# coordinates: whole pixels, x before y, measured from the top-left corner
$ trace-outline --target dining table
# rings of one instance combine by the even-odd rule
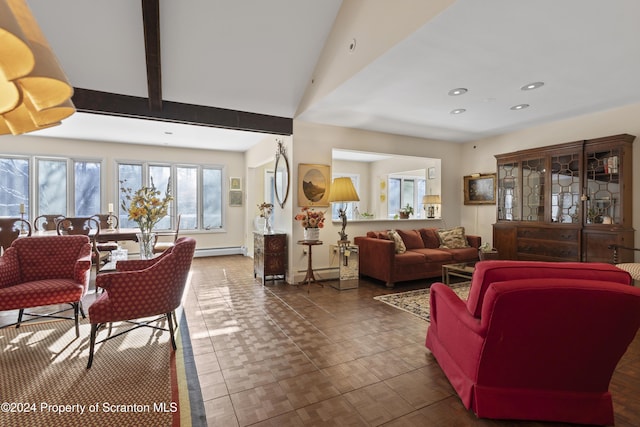
[[[137,241],[137,234],[141,232],[139,228],[116,228],[112,229],[101,229],[95,238],[96,241],[102,243],[112,241]],[[32,232],[32,236],[46,236],[57,235],[57,230],[39,230]],[[91,237],[95,236],[95,232],[91,231],[89,235]]]

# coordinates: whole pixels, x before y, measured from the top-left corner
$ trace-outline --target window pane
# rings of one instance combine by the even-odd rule
[[[398,214],[401,206],[401,180],[397,178],[389,178],[388,183],[388,217],[391,218]]]
[[[207,229],[222,228],[222,173],[221,169],[216,169],[204,168],[202,172],[203,178],[203,190],[202,194],[203,212],[203,228],[209,230]]]
[[[402,202],[401,207],[405,207],[409,205],[414,208],[414,179],[404,179],[402,185]],[[415,214],[415,208],[414,211]]]
[[[29,190],[29,163],[27,159],[4,158],[0,158],[0,216],[9,216],[16,217],[20,215],[20,204],[24,204],[26,214],[24,219],[29,219]]]
[[[176,179],[176,193],[175,202],[176,210],[181,216],[181,220],[180,229],[198,229],[197,215],[198,211],[198,179],[197,168],[193,167],[178,167],[176,170],[177,181]]]
[[[58,214],[67,215],[67,172],[66,161],[48,160],[38,160],[38,215],[45,214]]]
[[[170,166],[159,166],[150,166],[149,171],[150,179],[153,184],[160,193],[161,199],[164,199],[170,181],[171,171]],[[169,215],[160,220],[155,227],[155,229],[164,230],[172,229],[171,218],[172,214],[171,209],[174,204],[171,202],[169,210]]]
[[[101,196],[101,179],[100,168],[101,164],[98,162],[81,162],[79,161],[74,163],[75,181],[75,216],[90,216],[101,212],[100,204]]]
[[[422,203],[423,197],[426,193],[426,179],[416,179],[417,189],[414,212],[416,217],[422,218],[426,217],[424,206]]]
[[[131,188],[133,192],[142,187],[142,165],[138,164],[118,164],[118,177],[120,188]],[[118,207],[119,226],[123,228],[135,228],[139,225],[134,221],[128,219],[128,212],[122,209],[121,202]],[[122,202],[123,199],[122,190],[120,190],[120,196]],[[131,202],[125,201],[126,207]]]

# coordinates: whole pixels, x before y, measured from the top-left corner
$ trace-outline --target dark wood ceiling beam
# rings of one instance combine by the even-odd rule
[[[154,111],[162,111],[162,89],[161,66],[160,33],[159,0],[142,0],[142,7],[145,47],[149,108]]]
[[[190,104],[167,101],[163,101],[163,108],[159,110],[151,109],[148,98],[130,96],[79,88],[74,88],[74,94],[72,99],[77,111],[81,112],[125,117],[146,119],[246,131],[261,132],[282,135],[292,135],[293,118],[289,118]]]

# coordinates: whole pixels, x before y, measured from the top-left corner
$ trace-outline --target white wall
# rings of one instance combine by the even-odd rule
[[[496,173],[496,160],[494,155],[525,149],[626,133],[640,137],[640,103],[593,114],[586,115],[571,119],[562,120],[495,137],[464,144],[461,150],[462,159],[457,179],[475,172]],[[484,241],[492,241],[492,225],[496,220],[496,206],[464,206],[462,192],[459,197],[461,209],[461,224],[475,234],[480,234]],[[634,198],[633,203],[633,227],[637,230],[640,226],[640,174],[636,171],[633,175]],[[633,166],[640,166],[640,143],[639,138],[634,142],[633,157]],[[640,247],[640,233],[636,233],[634,247]]]
[[[299,211],[297,190],[298,164],[305,163],[331,165],[333,148],[411,156],[438,158],[442,159],[442,206],[443,220],[413,220],[348,222],[346,232],[352,241],[355,236],[364,235],[367,231],[392,228],[400,221],[410,221],[402,224],[411,224],[411,228],[451,226],[459,224],[462,199],[457,196],[462,194],[462,176],[459,167],[462,145],[432,140],[316,124],[294,120],[293,146],[295,147],[295,155],[291,157],[293,197],[291,201],[293,205],[293,215]],[[320,276],[334,277],[322,271],[331,265],[331,256],[329,246],[337,241],[341,223],[328,221],[321,231],[321,238],[325,245],[313,248],[313,267],[319,269]],[[307,258],[303,253],[304,247],[295,243],[303,238],[303,229],[297,224],[293,224],[289,239],[291,255],[289,259],[289,274],[299,280],[305,275],[301,272],[306,269]],[[407,169],[415,169],[415,164],[411,163]]]

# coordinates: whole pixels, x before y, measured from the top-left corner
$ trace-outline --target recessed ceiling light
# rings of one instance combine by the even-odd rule
[[[452,96],[456,96],[464,94],[468,92],[468,89],[464,88],[457,88],[450,90],[448,93],[448,95]]]
[[[521,87],[521,90],[525,91],[532,90],[539,88],[543,86],[544,86],[544,82],[532,82],[534,83],[530,83]]]
[[[450,112],[450,114],[456,115],[461,114],[467,111],[464,109],[460,108],[462,109],[455,109]]]
[[[509,109],[514,110],[521,110],[529,107],[531,105],[527,104],[521,104],[513,106]]]
[[[173,135],[173,132],[169,131],[165,131],[164,134],[169,135]]]

